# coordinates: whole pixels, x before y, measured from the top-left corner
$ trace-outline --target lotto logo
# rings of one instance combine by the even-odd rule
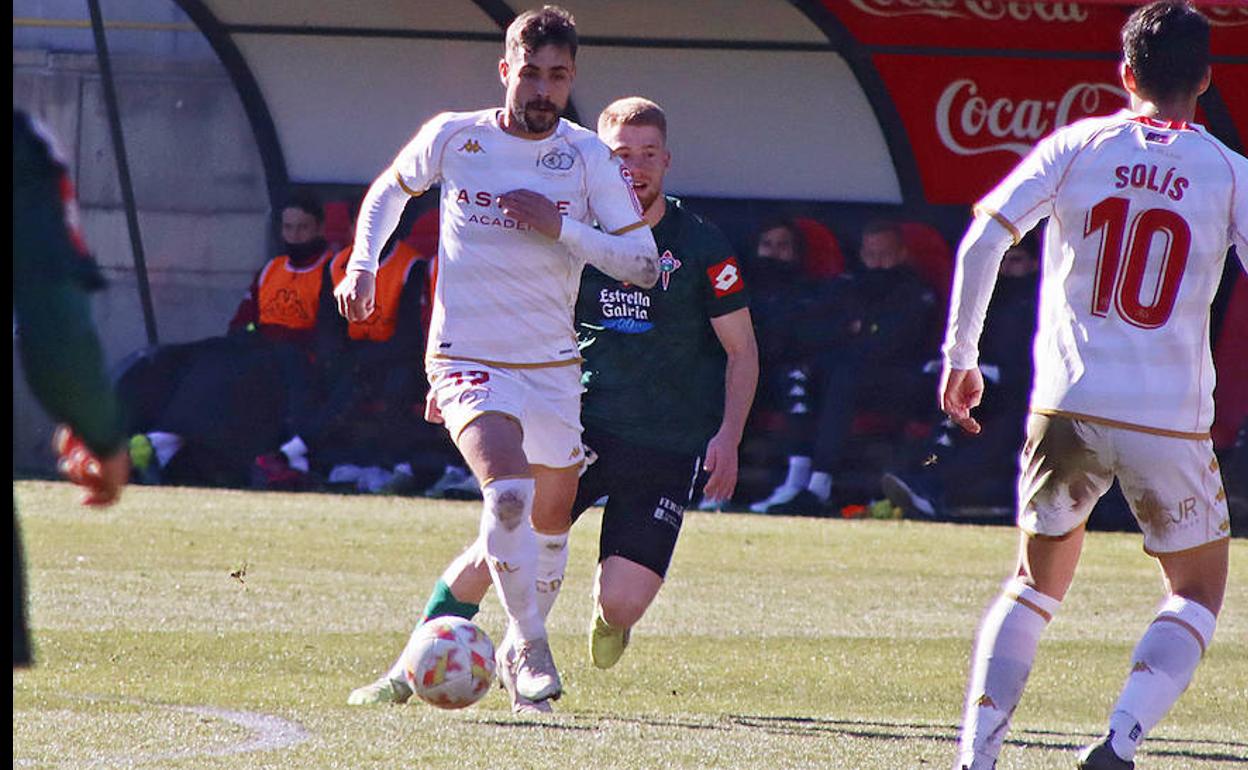
[[[716,297],[723,297],[738,292],[744,288],[744,283],[740,274],[740,269],[734,256],[729,258],[707,269],[707,274],[710,280]]]

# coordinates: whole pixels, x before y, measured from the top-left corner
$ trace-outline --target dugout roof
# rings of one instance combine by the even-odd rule
[[[685,194],[732,198],[875,202],[914,205],[971,203],[1039,137],[1068,121],[1121,106],[1123,95],[1116,80],[1117,32],[1131,5],[1117,2],[996,2],[988,0],[630,0],[626,2],[564,0],[577,19],[582,44],[571,112],[590,126],[604,104],[621,95],[640,94],[656,99],[669,113],[674,164],[669,186]],[[369,182],[424,120],[442,109],[472,109],[501,102],[496,72],[503,31],[516,13],[539,3],[498,0],[356,0],[352,2],[219,0],[175,0],[206,35],[240,90],[261,147],[272,190],[288,184],[359,184]],[[1248,9],[1242,4],[1202,3],[1215,25],[1216,87],[1202,103],[1204,121],[1230,144],[1241,148],[1248,123]]]

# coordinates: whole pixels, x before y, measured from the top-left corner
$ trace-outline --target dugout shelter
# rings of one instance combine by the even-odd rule
[[[476,109],[501,101],[496,71],[504,29],[517,13],[540,4],[513,0],[279,0],[15,0],[14,13],[14,102],[46,120],[65,144],[80,192],[84,231],[113,285],[97,303],[97,318],[112,362],[151,342],[178,342],[219,334],[254,270],[270,255],[272,211],[292,189],[313,188],[329,202],[356,198],[423,121],[442,109]],[[621,95],[641,94],[657,100],[668,112],[674,161],[667,187],[713,218],[744,251],[759,220],[778,212],[822,222],[846,257],[852,257],[863,220],[882,215],[922,224],[956,244],[971,204],[1040,138],[1066,122],[1119,109],[1125,100],[1116,75],[1118,29],[1136,2],[1019,0],[565,0],[581,34],[577,81],[568,115],[591,126],[600,108]],[[1201,122],[1241,153],[1248,139],[1248,5],[1215,0],[1198,3],[1214,23],[1215,84],[1201,101]],[[15,353],[14,446],[17,468],[49,467],[46,423],[25,392]],[[418,205],[437,205],[429,194]]]

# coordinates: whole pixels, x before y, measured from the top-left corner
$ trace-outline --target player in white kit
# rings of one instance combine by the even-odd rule
[[[1092,770],[1133,769],[1136,748],[1186,688],[1214,632],[1227,578],[1230,527],[1226,497],[1209,436],[1215,380],[1209,341],[1210,308],[1231,245],[1248,268],[1248,162],[1193,123],[1197,98],[1210,84],[1208,21],[1186,3],[1166,1],[1135,10],[1124,26],[1121,78],[1132,107],[1109,117],[1084,119],[1043,139],[1023,162],[977,205],[975,218],[960,246],[944,354],[942,408],[967,431],[979,432],[970,410],[978,404],[984,386],[977,364],[977,344],[1002,253],[1047,216],[1040,313],[1034,346],[1035,374],[1026,440],[1020,458],[1018,522],[1022,533],[1017,571],[983,619],[974,653],[956,769],[992,769],[1029,673],[1039,638],[1070,586],[1083,544],[1086,518],[1116,476],[1144,534],[1144,549],[1159,560],[1168,595],[1133,652],[1130,673],[1110,716],[1107,734],[1081,752],[1076,766]]]
[[[347,276],[335,290],[340,312],[352,321],[371,314],[379,251],[393,230],[409,197],[441,184],[439,261],[426,363],[430,384],[428,418],[443,422],[483,490],[484,506],[479,537],[485,544],[491,577],[510,622],[500,647],[500,676],[513,694],[537,702],[559,697],[562,689],[535,598],[537,542],[531,519],[543,520],[543,510],[566,512],[575,496],[581,457],[580,362],[572,320],[582,267],[588,263],[617,279],[650,288],[659,278],[656,248],[625,169],[593,132],[558,117],[567,106],[575,73],[576,33],[573,18],[561,8],[550,6],[520,14],[508,28],[498,75],[506,88],[505,107],[466,113],[441,113],[427,123],[371,186],[363,202]]]

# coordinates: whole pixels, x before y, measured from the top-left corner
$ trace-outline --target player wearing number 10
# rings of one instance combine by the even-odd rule
[[[1208,20],[1184,2],[1158,2],[1135,11],[1123,27],[1122,83],[1131,96],[1131,109],[1067,126],[1040,142],[1026,159],[976,206],[976,216],[959,249],[944,356],[942,406],[966,431],[979,432],[969,410],[978,404],[983,385],[977,366],[977,343],[1002,253],[1047,216],[1030,419],[1020,461],[1018,524],[1023,531],[1017,572],[983,619],[973,659],[957,767],[971,770],[992,769],[1032,664],[1039,638],[1071,584],[1084,539],[1084,524],[1095,503],[1117,477],[1144,534],[1144,549],[1160,561],[1168,595],[1133,652],[1129,676],[1109,719],[1108,733],[1081,753],[1077,767],[1091,769],[1133,768],[1136,747],[1185,690],[1214,631],[1227,580],[1229,520],[1225,493],[1209,436],[1215,379],[1209,345],[1209,310],[1231,245],[1248,268],[1248,162],[1193,123],[1197,98],[1210,84]]]

